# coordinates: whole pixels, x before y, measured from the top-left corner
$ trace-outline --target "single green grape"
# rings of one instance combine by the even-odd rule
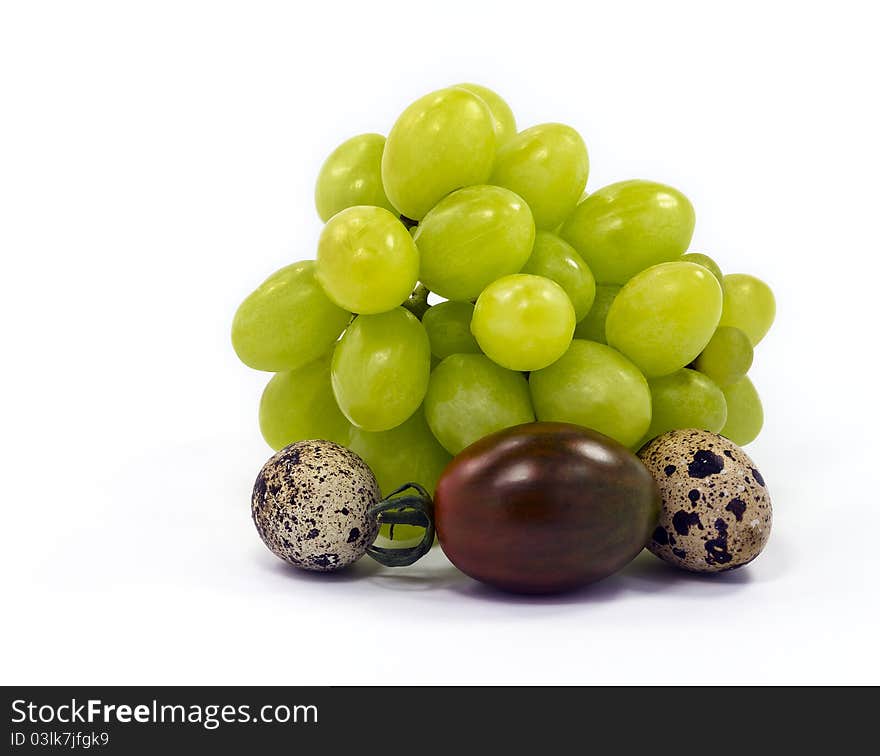
[[[477,300],[471,325],[471,329],[482,351],[496,363],[511,370],[524,371],[538,370],[549,365],[563,355],[570,344],[576,323],[574,307],[561,286],[547,278],[528,274],[514,274],[499,279],[486,287]]]
[[[589,268],[571,246],[554,234],[544,231],[537,231],[531,255],[520,272],[546,277],[558,283],[569,297],[574,308],[577,322],[582,320],[591,309],[596,293],[595,280]]]
[[[671,430],[692,428],[719,432],[725,424],[727,416],[726,401],[721,389],[709,378],[698,371],[684,368],[669,375],[651,379],[649,383],[652,399],[652,417],[649,429],[639,446],[658,436]]]
[[[599,284],[622,284],[641,271],[655,264],[675,260],[683,254],[690,243],[695,223],[694,209],[688,199],[676,189],[659,183],[642,180],[630,180],[609,185],[592,193],[576,207],[563,225],[560,235],[575,248],[590,268]]]
[[[621,287],[617,285],[597,285],[593,304],[586,316],[577,324],[574,334],[574,338],[598,342],[607,345],[605,326],[607,315],[613,301]]]
[[[323,229],[319,241],[317,255],[317,279],[330,299],[345,310],[361,314],[375,314],[393,309],[408,299],[417,281],[419,272],[419,252],[411,235],[397,217],[384,208],[369,206],[356,206],[344,210],[333,216]]]
[[[671,262],[656,265],[636,275],[622,288],[613,301],[606,319],[607,343],[628,357],[649,377],[667,375],[689,364],[706,346],[714,332],[721,314],[722,294],[718,281],[705,267],[689,262]]]
[[[470,326],[475,306],[471,302],[450,300],[440,303],[429,308],[422,318],[422,323],[428,333],[432,354],[441,360],[455,353],[480,353],[480,348],[470,330]]]
[[[516,133],[516,124],[514,114],[505,100],[492,90],[480,85],[469,83],[455,85],[456,87],[467,90],[481,98],[488,106],[492,114],[496,139],[496,145],[499,147],[511,139]]]
[[[526,380],[520,373],[501,368],[482,354],[453,354],[442,361],[432,372],[425,400],[425,415],[433,434],[449,453],[456,454],[483,436],[511,426],[535,421]]]
[[[381,179],[381,161],[385,143],[385,136],[370,133],[355,136],[339,145],[327,158],[320,170],[315,189],[315,204],[321,220],[326,222],[337,213],[347,208],[362,205],[381,207],[393,212],[393,207],[386,196]]]
[[[524,198],[532,210],[537,228],[551,230],[557,228],[574,209],[584,189],[589,173],[589,158],[583,139],[573,128],[562,124],[550,123],[535,126],[518,133],[499,148],[490,183],[508,188]]]
[[[719,326],[706,346],[696,360],[695,367],[722,387],[735,383],[745,376],[751,366],[753,359],[753,348],[747,335],[741,330],[727,326]]]
[[[612,438],[630,447],[645,435],[651,420],[651,395],[647,381],[635,365],[620,353],[606,345],[582,340],[573,340],[566,353],[549,367],[530,373],[529,382],[534,407],[539,420],[567,422],[591,428]]]
[[[352,424],[367,431],[384,431],[398,426],[413,414],[424,398],[430,372],[430,347],[426,331],[416,317],[401,307],[384,313],[358,316],[349,327],[334,350],[331,366],[331,379],[334,394],[340,409]]]
[[[330,376],[330,353],[295,370],[277,373],[270,379],[262,394],[259,410],[259,423],[262,434],[268,444],[276,450],[295,442],[305,440],[326,439],[344,446],[348,444],[352,427],[339,409],[332,391]]]
[[[502,276],[519,271],[530,255],[535,237],[535,228],[530,210],[522,198],[507,189],[485,185],[477,185],[458,190],[443,199],[424,217],[414,236],[421,258],[420,278],[429,290],[447,299],[474,300],[488,284]]]
[[[727,403],[727,420],[720,433],[738,445],[743,446],[753,441],[759,434],[763,425],[763,407],[759,396],[750,379],[747,375],[735,383],[722,389]]]
[[[723,278],[724,301],[720,325],[738,328],[746,334],[753,346],[757,346],[769,330],[775,318],[776,307],[774,295],[769,286],[758,278],[745,274],[727,274]]]
[[[316,279],[314,261],[301,261],[285,267],[272,274],[242,302],[234,316],[231,336],[234,349],[243,363],[254,369],[273,372],[292,370],[315,360],[329,351],[350,320],[351,314],[330,301]]]
[[[712,272],[716,278],[721,284],[723,277],[722,271],[716,262],[710,257],[701,253],[687,253],[681,256],[680,261],[692,262],[703,266]]]
[[[414,102],[401,114],[387,137],[381,165],[382,182],[389,200],[400,213],[413,220],[419,220],[446,195],[460,187],[486,183],[491,173],[495,157],[495,127],[492,111],[482,98],[464,89],[453,87],[431,93]]]

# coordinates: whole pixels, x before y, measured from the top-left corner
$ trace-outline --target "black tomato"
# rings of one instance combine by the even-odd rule
[[[434,503],[437,534],[444,552],[459,569],[477,580],[507,591],[526,593],[550,593],[573,589],[606,577],[630,562],[647,543],[659,519],[660,497],[653,478],[641,461],[623,445],[594,431],[572,424],[540,422],[512,427],[483,438],[462,451],[447,467],[438,482]]]

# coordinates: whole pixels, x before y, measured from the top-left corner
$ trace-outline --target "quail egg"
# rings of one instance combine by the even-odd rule
[[[764,479],[752,460],[736,444],[717,434],[702,430],[689,429],[672,431],[658,437],[641,449],[639,456],[655,478],[662,497],[660,522],[647,546],[650,551],[668,563],[693,572],[716,573],[745,565],[755,559],[767,543],[772,523],[771,502]]]
[[[301,569],[317,571],[334,571],[350,565],[361,557],[376,538],[378,531],[378,520],[369,514],[369,509],[380,500],[379,488],[371,470],[361,458],[349,450],[330,441],[311,440],[297,442],[280,450],[263,466],[256,480],[252,497],[252,516],[258,532],[264,543],[276,556]]]

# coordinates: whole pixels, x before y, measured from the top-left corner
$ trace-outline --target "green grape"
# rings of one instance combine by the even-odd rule
[[[349,139],[334,150],[327,158],[320,170],[315,189],[315,204],[321,220],[325,222],[341,210],[360,205],[379,206],[390,211],[395,211],[383,189],[381,177],[381,160],[386,138],[378,134],[362,134]]]
[[[680,260],[686,262],[692,262],[701,265],[709,270],[721,284],[723,277],[721,269],[711,257],[701,253],[688,253],[681,256]]]
[[[654,266],[636,275],[617,294],[607,315],[606,330],[608,344],[623,353],[639,367],[646,376],[653,377],[669,374],[689,364],[706,346],[714,332],[721,314],[722,292],[717,279],[703,266],[686,262],[670,262]]]
[[[514,114],[505,100],[493,91],[481,85],[467,83],[455,85],[459,88],[464,89],[481,98],[488,106],[492,114],[497,146],[499,147],[508,141],[516,134],[516,126]]]
[[[587,315],[577,324],[574,334],[574,338],[598,342],[607,345],[605,326],[607,315],[613,301],[621,287],[617,285],[597,285],[594,302]]]
[[[387,196],[400,213],[413,220],[419,220],[446,195],[460,187],[486,183],[491,173],[495,155],[495,129],[493,115],[488,105],[478,96],[460,88],[453,87],[431,93],[414,102],[401,114],[388,135],[381,163],[382,180]]]
[[[291,371],[276,373],[267,384],[261,398],[259,410],[259,421],[262,434],[268,444],[276,450],[294,442],[304,440],[325,439],[347,446],[352,427],[339,409],[333,394],[330,379],[330,353],[315,361]]]
[[[669,375],[651,379],[649,383],[652,399],[652,417],[650,426],[640,446],[657,436],[671,430],[693,428],[719,432],[725,423],[727,415],[726,401],[721,389],[708,377],[694,370],[684,368]]]
[[[563,225],[560,235],[576,249],[588,265],[599,283],[623,284],[637,273],[653,265],[678,259],[689,245],[695,225],[694,209],[688,199],[674,188],[650,181],[630,180],[609,185],[594,192],[576,207]]]
[[[425,420],[423,409],[419,408],[404,423],[390,430],[379,432],[370,432],[356,428],[352,429],[349,448],[361,457],[374,473],[383,496],[387,496],[408,482],[416,482],[433,495],[437,480],[451,457],[434,437]],[[399,525],[394,528],[393,537],[396,541],[420,537],[423,529],[413,526]],[[392,536],[389,526],[382,526],[380,532],[387,538]]]
[[[746,334],[753,346],[757,346],[769,330],[775,318],[776,306],[773,292],[766,283],[750,275],[744,274],[727,274],[723,279],[724,302],[720,325],[738,328]]]
[[[750,379],[746,376],[730,386],[722,388],[727,404],[727,420],[720,433],[738,445],[743,446],[754,440],[760,432],[763,425],[763,410],[760,398]]]
[[[519,133],[499,148],[490,183],[512,190],[525,199],[531,209],[537,228],[553,230],[573,211],[584,189],[589,174],[589,160],[586,146],[578,132],[566,125],[550,123],[532,127]]]
[[[331,378],[334,394],[341,410],[352,424],[367,431],[384,431],[395,427],[409,418],[422,402],[427,386],[430,370],[430,348],[427,334],[418,319],[405,309],[399,307],[384,313],[358,316],[349,327],[334,351],[331,366]]]
[[[384,208],[368,206],[355,206],[344,210],[333,216],[326,225],[320,237],[317,254],[317,279],[330,299],[344,309],[361,314],[375,314],[393,309],[408,299],[417,281],[419,272],[419,252],[411,235],[397,217]]]
[[[538,420],[568,422],[591,428],[612,438],[630,447],[645,435],[651,420],[651,394],[646,379],[632,363],[617,351],[605,345],[583,340],[574,340],[565,354],[549,367],[531,373],[529,383],[533,402]]]
[[[538,370],[551,364],[565,353],[571,341],[575,325],[575,311],[565,291],[556,283],[547,278],[528,274],[514,274],[499,279],[486,287],[477,300],[471,325],[471,329],[482,351],[496,363],[512,370],[525,371]]]
[[[470,330],[470,326],[475,306],[471,302],[450,300],[433,306],[424,314],[422,321],[430,340],[432,354],[441,360],[455,353],[480,353],[480,349]]]
[[[349,322],[351,315],[331,301],[317,282],[314,261],[302,261],[285,267],[275,272],[242,302],[234,316],[231,335],[234,349],[243,363],[255,369],[274,372],[290,370],[300,367],[327,353]]]
[[[696,360],[695,367],[722,387],[733,384],[746,375],[753,361],[753,348],[747,335],[737,328],[726,326],[719,326],[706,346]]]
[[[475,354],[455,354],[444,359],[432,373],[425,399],[425,415],[433,434],[448,452],[456,454],[483,436],[511,426],[534,421],[535,417],[533,412],[526,380],[521,374],[500,367],[483,355]]]
[[[542,276],[551,279],[560,285],[569,297],[574,308],[576,320],[581,321],[591,309],[596,293],[596,286],[594,278],[588,267],[572,247],[554,234],[538,230],[530,257],[520,272]]]
[[[535,236],[535,228],[530,210],[522,198],[506,189],[485,184],[461,189],[444,198],[425,216],[414,236],[421,258],[420,278],[429,290],[447,299],[474,300],[487,285],[501,276],[519,271],[530,255]]]

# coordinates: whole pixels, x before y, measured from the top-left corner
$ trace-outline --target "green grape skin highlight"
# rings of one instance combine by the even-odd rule
[[[687,253],[681,256],[680,261],[691,262],[701,265],[709,270],[721,284],[723,280],[723,274],[717,263],[710,257],[701,253]]]
[[[332,391],[330,376],[330,353],[295,370],[277,373],[270,379],[263,392],[259,408],[259,423],[262,435],[271,448],[277,450],[297,441],[320,439],[329,440],[344,446],[348,444],[352,427],[339,409]]]
[[[695,223],[695,213],[690,201],[678,190],[659,183],[642,180],[630,180],[609,185],[592,193],[577,206],[562,226],[560,235],[575,248],[590,268],[599,284],[622,284],[644,269],[660,263],[676,260],[686,251],[691,240]]]
[[[528,274],[514,274],[496,280],[481,293],[475,306],[471,329],[482,351],[496,363],[511,370],[522,371],[538,370],[549,365],[562,356],[570,344],[575,326],[575,312],[570,300],[561,286],[547,278]]]
[[[430,372],[430,348],[427,334],[418,319],[405,309],[400,307],[381,314],[357,316],[335,348],[331,364],[331,379],[334,395],[341,411],[352,424],[367,431],[385,431],[400,425],[413,414],[424,398]]]
[[[516,133],[516,124],[514,114],[505,100],[492,90],[480,85],[470,83],[454,85],[458,88],[464,89],[481,98],[487,105],[492,115],[496,139],[496,146],[499,147],[511,139]]]
[[[320,169],[315,189],[315,203],[318,214],[325,223],[337,213],[347,208],[362,205],[378,206],[393,212],[394,208],[385,194],[381,178],[381,160],[385,143],[385,136],[370,133],[355,136],[339,145],[328,157]]]
[[[437,480],[445,467],[451,459],[451,455],[440,445],[430,430],[425,419],[423,409],[419,408],[402,424],[389,430],[380,432],[370,432],[357,428],[352,428],[348,447],[365,461],[376,477],[382,495],[387,496],[407,482],[418,483],[433,495]],[[394,527],[393,540],[401,541],[421,537],[423,530],[415,526],[399,525]],[[380,533],[388,539],[392,536],[389,526],[381,526]]]
[[[648,377],[667,375],[691,363],[700,353],[712,337],[721,315],[722,293],[717,279],[703,266],[686,262],[671,262],[657,265],[639,273],[624,285],[613,301],[606,319],[606,332],[608,344],[626,355]]]
[[[639,446],[662,434],[671,430],[692,428],[706,430],[717,433],[724,427],[727,416],[726,401],[721,389],[710,379],[698,371],[684,368],[669,375],[651,379],[649,383],[652,399],[652,418],[648,431]]]
[[[423,219],[414,236],[421,258],[420,279],[430,291],[450,300],[474,300],[488,284],[502,276],[519,271],[528,259],[535,239],[535,228],[530,210],[522,198],[507,189],[486,185],[477,185],[458,190],[441,200]]]
[[[726,326],[719,326],[706,346],[695,361],[695,367],[722,387],[735,383],[747,374],[753,360],[753,348],[747,335],[739,329]]]
[[[473,354],[454,354],[443,360],[434,370],[431,376],[425,400],[425,415],[432,432],[444,448],[451,454],[457,454],[472,443],[485,436],[501,429],[534,421],[535,417],[531,403],[527,381],[521,374],[501,367],[483,355]]]
[[[740,446],[745,446],[757,438],[763,426],[764,417],[762,404],[759,396],[751,380],[746,376],[735,383],[722,389],[726,400],[727,408],[727,421],[719,433]]]
[[[429,337],[432,355],[441,360],[453,354],[462,353],[480,353],[480,348],[470,330],[474,309],[472,302],[451,300],[440,303],[429,308],[422,318],[422,323]]]
[[[490,183],[508,188],[522,197],[532,210],[537,228],[551,230],[557,228],[573,210],[584,190],[589,172],[589,159],[586,145],[577,131],[563,124],[549,123],[528,128],[516,135],[499,148]]]
[[[537,231],[531,255],[520,272],[547,277],[560,285],[568,296],[574,308],[576,321],[581,321],[591,309],[596,293],[595,279],[588,267],[572,247],[554,234],[544,231]]]
[[[752,346],[756,346],[764,337],[772,325],[775,318],[776,309],[775,298],[769,286],[758,278],[745,274],[728,274],[723,277],[724,302],[720,325],[738,328],[748,336]]]
[[[486,183],[491,173],[495,157],[496,140],[494,119],[489,107],[482,98],[461,88],[452,87],[428,94],[408,106],[393,126],[387,138],[381,164],[382,182],[389,200],[402,215],[418,221],[447,194],[461,187]]]
[[[579,321],[575,329],[574,338],[607,344],[605,325],[608,312],[614,299],[622,287],[615,285],[597,285],[594,301],[587,315]]]
[[[531,373],[529,383],[534,409],[539,420],[575,423],[597,431],[631,447],[644,436],[650,425],[652,404],[648,382],[636,366],[620,353],[608,346],[584,340],[573,340],[565,355],[548,367]]]
[[[316,264],[317,279],[330,299],[345,310],[360,314],[375,314],[393,309],[408,299],[417,281],[419,272],[419,252],[410,233],[397,217],[384,208],[368,206],[355,206],[337,213],[326,223],[319,240]]]
[[[317,280],[314,261],[301,261],[285,267],[272,274],[243,301],[234,315],[231,337],[234,349],[240,360],[251,368],[264,371],[279,372],[295,369],[315,360],[328,352],[351,319],[351,314],[333,303],[324,292]]]

